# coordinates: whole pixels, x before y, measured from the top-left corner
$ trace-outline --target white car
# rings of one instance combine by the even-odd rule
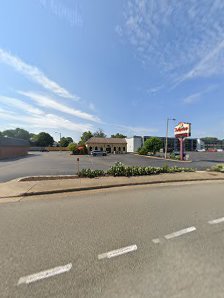
[[[217,152],[223,152],[223,149],[217,149]]]
[[[200,152],[205,152],[207,150],[203,149],[198,149],[195,151]]]

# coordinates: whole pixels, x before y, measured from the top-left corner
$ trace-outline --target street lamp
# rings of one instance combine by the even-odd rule
[[[168,137],[169,125],[169,121],[176,121],[176,119],[174,118],[167,118],[166,134],[165,151],[165,159],[167,159],[167,153],[168,141]]]
[[[59,134],[60,138],[60,153],[61,151],[61,133],[59,132],[55,132],[55,133]]]

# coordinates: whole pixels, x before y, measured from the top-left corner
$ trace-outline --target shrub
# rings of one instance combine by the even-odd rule
[[[147,155],[148,154],[148,150],[144,147],[140,148],[141,149],[137,152],[141,155]]]
[[[212,167],[213,172],[214,171],[219,172],[223,172],[224,174],[224,164],[219,164]]]
[[[69,151],[71,151],[74,155],[77,149],[77,144],[73,143],[70,143],[68,146]]]
[[[149,152],[152,152],[154,154],[159,151],[160,151],[161,147],[162,149],[163,144],[161,140],[157,137],[150,137],[150,138],[146,140],[144,144],[144,148]]]
[[[167,165],[162,166],[164,167],[146,167],[130,166],[126,166],[120,162],[116,162],[106,173],[102,170],[100,170],[82,169],[79,174],[79,177],[85,177],[92,178],[99,177],[107,175],[111,175],[115,177],[118,176],[124,176],[128,177],[135,176],[150,175],[154,175],[162,173],[166,173],[187,172],[193,172],[196,170],[192,168],[181,168],[174,166],[176,167],[170,167]]]
[[[79,177],[84,177],[93,178],[103,176],[105,176],[105,172],[102,170],[96,170],[86,169],[82,169],[79,173]]]

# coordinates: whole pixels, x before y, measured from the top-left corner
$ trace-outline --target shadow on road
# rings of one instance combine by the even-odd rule
[[[0,163],[5,162],[14,161],[22,159],[27,159],[27,158],[40,156],[42,154],[27,154],[29,155],[21,156],[13,157],[2,159],[0,159]]]

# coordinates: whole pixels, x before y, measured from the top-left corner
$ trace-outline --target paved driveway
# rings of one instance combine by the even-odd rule
[[[2,182],[21,177],[32,175],[54,175],[77,174],[77,156],[73,156],[66,152],[49,152],[39,153],[30,153],[27,157],[19,159],[0,161],[0,182]],[[206,169],[220,162],[224,163],[224,152],[217,153],[197,152],[190,153],[193,163],[181,163],[179,162],[159,160],[131,154],[117,155],[111,155],[103,157],[80,156],[80,169],[84,168],[99,169],[106,170],[117,161],[119,161],[127,165],[146,166],[163,166],[166,162],[169,166],[192,167],[202,170]]]

